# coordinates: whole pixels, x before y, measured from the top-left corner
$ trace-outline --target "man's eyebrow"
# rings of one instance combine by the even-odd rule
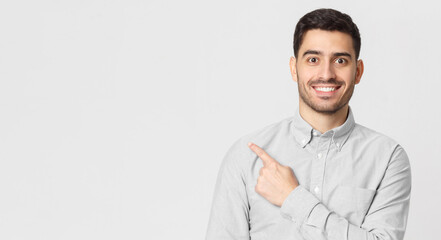
[[[350,55],[348,52],[337,52],[332,55],[335,57],[346,56],[352,59],[351,53]]]
[[[352,55],[350,53],[346,52],[336,52],[332,54],[335,57],[346,56],[352,59]],[[314,55],[320,55],[324,54],[320,51],[316,50],[308,50],[304,52],[303,55],[304,56],[311,54]]]
[[[308,55],[309,54],[318,55],[322,55],[322,52],[321,51],[313,50],[308,50],[304,52],[303,55],[304,56]]]

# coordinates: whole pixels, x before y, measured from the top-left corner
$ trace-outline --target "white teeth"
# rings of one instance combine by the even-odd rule
[[[322,92],[330,92],[335,90],[335,88],[333,87],[316,87],[315,89]]]

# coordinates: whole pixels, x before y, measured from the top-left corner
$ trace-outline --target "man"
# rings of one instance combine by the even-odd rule
[[[293,116],[242,137],[230,148],[223,161],[218,176],[206,239],[309,239],[357,240],[368,239],[403,239],[407,221],[411,187],[411,176],[408,158],[402,147],[388,137],[355,123],[349,104],[355,85],[359,83],[363,73],[363,61],[359,60],[360,38],[358,29],[349,16],[333,9],[318,9],[307,14],[299,20],[294,33],[294,54],[289,63],[293,80],[298,83],[299,107]]]

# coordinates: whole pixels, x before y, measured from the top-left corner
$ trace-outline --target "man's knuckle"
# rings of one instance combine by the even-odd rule
[[[274,162],[270,162],[268,165],[268,167],[273,168],[277,168],[277,164]]]
[[[256,184],[255,189],[255,191],[259,193],[260,191],[261,193],[261,185],[260,184]]]

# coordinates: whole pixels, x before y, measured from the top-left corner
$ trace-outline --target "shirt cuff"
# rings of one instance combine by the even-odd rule
[[[299,185],[290,193],[283,203],[281,207],[281,214],[282,216],[295,222],[302,223],[306,220],[313,209],[316,205],[320,203],[318,199],[307,190],[300,185]]]

